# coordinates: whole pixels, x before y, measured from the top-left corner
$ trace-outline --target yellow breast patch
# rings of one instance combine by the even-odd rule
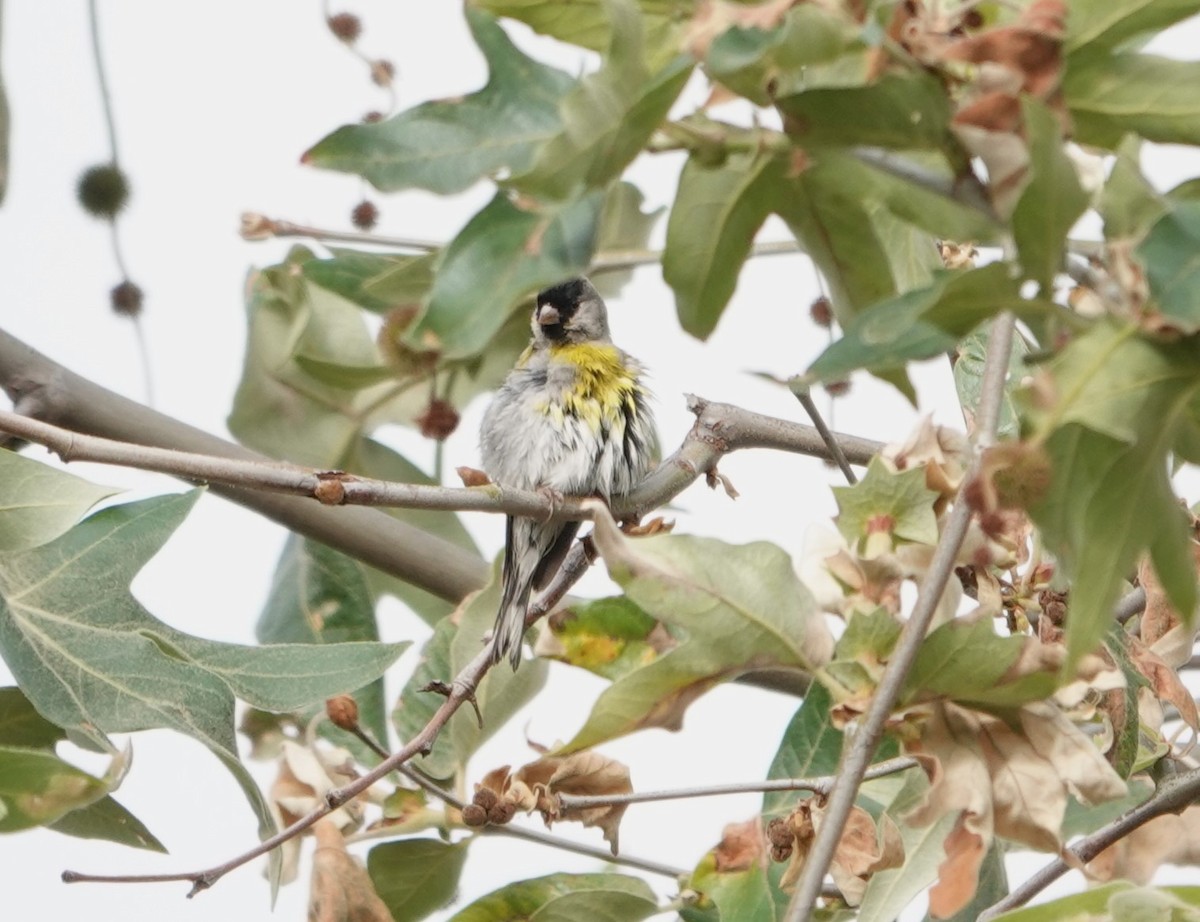
[[[597,432],[603,427],[623,427],[626,421],[636,418],[638,385],[632,372],[622,363],[619,351],[611,345],[585,344],[563,344],[550,347],[551,361],[573,366],[576,374],[574,386],[557,401],[547,405],[546,412],[557,420],[567,415],[574,416],[584,421],[592,431]]]

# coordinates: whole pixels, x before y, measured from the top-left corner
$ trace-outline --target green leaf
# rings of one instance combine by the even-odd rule
[[[559,751],[577,751],[649,726],[679,729],[688,704],[718,683],[735,678],[751,667],[809,670],[828,659],[833,642],[823,621],[816,615],[812,598],[797,578],[790,557],[778,547],[762,542],[737,547],[714,539],[666,535],[630,541],[621,535],[610,520],[597,522],[593,537],[611,576],[624,590],[630,600],[651,616],[678,629],[686,639],[640,669],[617,680],[599,696],[584,727]]]
[[[957,393],[961,406],[973,416],[977,414],[982,392],[982,383],[986,357],[987,343],[991,328],[991,322],[987,322],[959,340],[956,349],[957,355],[952,369]],[[1013,397],[1014,390],[1027,372],[1026,359],[1029,354],[1029,349],[1021,335],[1013,336],[1005,384],[1002,395],[996,434],[1002,439],[1016,438],[1018,432],[1018,413]]]
[[[891,149],[958,149],[950,131],[950,103],[942,82],[931,74],[920,71],[885,75],[870,85],[843,87],[818,87],[779,99],[777,104],[784,117],[784,130],[803,148],[865,146]],[[855,113],[853,118],[845,117],[848,112]]]
[[[334,255],[328,259],[310,259],[302,264],[302,272],[309,281],[374,313],[385,314],[394,309],[422,302],[432,285],[439,253],[433,252],[419,255],[366,252],[343,248],[330,248]]]
[[[849,48],[858,45],[859,27],[845,15],[810,4],[800,4],[789,9],[780,24],[772,29],[732,27],[719,34],[712,42],[704,59],[705,72],[713,79],[759,105],[768,106],[778,97],[786,95],[798,81],[796,76],[814,65],[834,61]]]
[[[256,638],[262,644],[338,644],[356,641],[375,641],[379,639],[372,597],[367,584],[364,567],[356,561],[315,541],[292,534],[285,545],[276,568],[271,588],[256,626]],[[387,741],[386,709],[382,677],[368,684],[348,689],[358,703],[361,723],[381,744]]]
[[[863,181],[863,177],[873,177],[872,172],[848,156],[823,151],[817,161],[775,192],[775,209],[826,279],[836,317],[844,328],[862,310],[916,284],[928,283],[933,266],[940,265],[933,238],[906,223],[894,219],[885,202],[898,200],[893,182],[891,192],[883,191],[888,184],[881,179]],[[872,187],[882,190],[872,195]]]
[[[483,89],[461,99],[427,102],[380,123],[344,126],[325,138],[304,155],[304,161],[315,166],[358,174],[384,192],[416,187],[445,195],[464,190],[480,179],[504,171],[519,174],[531,164],[538,146],[560,130],[559,102],[576,83],[570,75],[540,63],[519,51],[492,17],[469,5],[466,10],[469,27],[489,66],[489,81]]]
[[[1073,0],[1067,22],[1067,34],[1064,44],[1065,50],[1072,55],[1090,52],[1097,49],[1111,49],[1147,33],[1158,32],[1200,11],[1200,0]]]
[[[520,21],[539,33],[598,52],[610,46],[612,22],[606,0],[573,0],[568,9],[555,0],[472,0],[472,5],[495,14]],[[698,0],[639,0],[649,66],[657,67],[676,54],[681,43],[682,34]]]
[[[900,541],[932,545],[937,542],[938,532],[933,504],[939,495],[925,486],[925,471],[920,467],[900,472],[891,472],[880,458],[873,457],[866,474],[856,485],[832,488],[840,511],[837,520],[839,530],[853,548],[870,553],[877,535],[887,537],[887,550]]]
[[[1089,205],[1089,196],[1082,188],[1074,166],[1064,150],[1062,130],[1056,115],[1043,104],[1027,98],[1021,102],[1025,128],[1028,138],[1030,161],[1027,172],[1028,182],[1021,194],[1012,215],[1013,236],[1019,260],[1026,276],[1037,282],[1044,297],[1052,297],[1054,279],[1062,267],[1067,233]]]
[[[1184,202],[1174,206],[1152,225],[1135,254],[1144,266],[1152,297],[1164,323],[1170,330],[1189,334],[1200,331],[1200,255],[1200,202]]]
[[[1174,607],[1188,613],[1195,608],[1196,586],[1184,517],[1170,485],[1166,460],[1176,440],[1193,423],[1191,405],[1200,389],[1200,368],[1194,339],[1158,343],[1140,335],[1136,327],[1105,321],[1071,343],[1046,367],[1056,400],[1046,403],[1031,391],[1022,393],[1027,428],[1044,447],[1052,466],[1052,478],[1044,499],[1030,510],[1046,541],[1073,580],[1066,642],[1071,666],[1097,645],[1111,621],[1111,609],[1122,582],[1141,552],[1148,549]]]
[[[840,380],[859,369],[866,369],[878,375],[903,373],[906,363],[932,357],[955,347],[959,339],[980,323],[1006,310],[1012,310],[1028,318],[1041,316],[1054,309],[1050,302],[1025,300],[1020,297],[1018,283],[1006,263],[993,263],[976,269],[937,272],[929,285],[889,299],[864,312],[846,326],[843,336],[830,345],[807,370],[806,380]]]
[[[434,484],[433,479],[392,449],[372,439],[363,438],[357,441],[343,461],[345,468],[375,479],[420,484]],[[397,597],[428,623],[433,624],[452,610],[452,604],[418,587],[368,567],[364,572],[374,594],[384,592]],[[388,514],[419,529],[425,533],[442,539],[476,556],[480,553],[458,514],[429,510],[395,508],[385,510]],[[455,401],[466,402],[466,394],[452,387],[451,394]],[[484,371],[480,376],[482,380],[492,380],[491,371]]]
[[[432,681],[446,681],[457,674],[480,650],[483,637],[492,627],[499,607],[500,589],[494,569],[493,578],[487,587],[464,600],[458,611],[439,622],[422,650],[420,661],[401,693],[391,716],[400,739],[410,739],[423,728],[444,699],[436,694],[419,690]],[[476,691],[475,698],[483,718],[481,728],[471,709],[464,709],[454,716],[438,737],[430,754],[417,760],[416,766],[433,778],[448,779],[462,770],[473,753],[540,690],[547,677],[547,664],[539,658],[525,661],[516,673],[504,667],[490,670]]]
[[[115,489],[97,485],[9,451],[0,449],[0,552],[18,551],[46,543],[68,530],[89,509],[101,500],[116,493]]]
[[[693,872],[689,886],[714,902],[720,911],[720,922],[773,922],[780,917],[766,868],[757,864],[747,869],[729,870],[718,870],[715,852],[709,852]]]
[[[753,243],[755,235],[772,210],[783,175],[780,159],[759,153],[730,156],[721,166],[712,169],[693,156],[684,166],[668,222],[663,260],[663,278],[674,291],[679,322],[691,334],[705,340],[713,331],[736,286],[738,275]]]
[[[1074,124],[1076,141],[1115,150],[1126,133],[1137,133],[1147,140],[1165,143],[1200,144],[1200,96],[1191,90],[1200,82],[1200,61],[1180,61],[1148,54],[1119,53],[1110,55],[1088,55],[1082,60],[1070,59],[1064,79],[1064,93]]]
[[[519,301],[545,286],[585,272],[596,246],[597,230],[605,195],[595,192],[575,201],[553,206],[538,206],[523,201],[520,206],[503,193],[498,193],[486,207],[474,216],[445,250],[426,310],[406,337],[415,348],[439,350],[447,359],[477,354],[502,327]]]
[[[581,79],[559,106],[563,129],[540,148],[531,168],[510,180],[511,185],[535,195],[561,200],[607,185],[639,154],[650,136],[660,125],[692,72],[693,62],[685,55],[678,56],[652,76],[644,63],[643,23],[633,0],[606,0],[605,5],[611,20],[610,43],[601,69]]]
[[[1079,836],[1093,833],[1143,803],[1154,793],[1155,787],[1148,779],[1134,778],[1127,781],[1129,793],[1126,797],[1093,805],[1085,805],[1073,796],[1069,799],[1062,826],[1062,837],[1066,840]]]
[[[651,635],[660,624],[625,597],[619,596],[570,605],[546,625],[554,644],[539,644],[542,655],[586,669],[611,681],[633,672],[657,656],[657,647]]]
[[[319,468],[334,468],[364,427],[375,421],[409,422],[427,405],[427,388],[408,387],[390,381],[352,391],[320,381],[297,363],[299,354],[312,361],[345,366],[370,367],[384,365],[383,357],[368,330],[361,311],[352,303],[308,281],[296,270],[313,258],[308,250],[295,247],[284,263],[253,273],[249,287],[249,333],[243,373],[228,422],[231,431],[241,442],[264,453]]]
[[[31,702],[46,718],[93,745],[106,747],[106,734],[164,727],[185,733],[206,745],[234,775],[260,819],[260,831],[267,835],[275,828],[266,802],[238,758],[233,729],[234,693],[259,709],[291,711],[378,677],[405,646],[366,643],[313,646],[242,647],[188,636],[153,618],[129,593],[129,582],[183,520],[199,492],[178,496],[159,497],[99,511],[50,544],[0,558],[0,652]]]
[[[398,377],[396,368],[386,365],[347,365],[326,361],[297,353],[295,360],[298,367],[316,381],[341,390],[359,390]]]
[[[1163,214],[1169,205],[1140,172],[1140,141],[1131,135],[1120,145],[1112,168],[1100,196],[1098,210],[1103,218],[1105,239],[1111,241],[1123,238],[1140,238],[1148,226]]]
[[[454,915],[449,922],[576,922],[583,920],[603,920],[607,922],[637,922],[659,912],[657,902],[649,886],[643,880],[612,873],[558,874],[513,883],[484,896]]]
[[[0,817],[0,833],[17,831],[54,822],[73,810],[86,806],[105,796],[109,790],[109,785],[62,760],[50,751],[0,745],[0,802],[3,806],[3,813]]]
[[[73,810],[47,826],[54,831],[77,838],[102,840],[137,848],[163,853],[167,851],[160,841],[132,814],[111,796],[105,796],[89,805]]]
[[[47,720],[38,712],[19,687],[0,687],[0,745],[26,748],[53,749],[56,743],[67,738],[63,729]]]
[[[771,780],[825,776],[835,774],[839,765],[845,734],[833,724],[832,715],[833,701],[827,687],[813,681],[800,707],[793,716],[784,733],[766,777]],[[781,815],[792,808],[800,795],[796,792],[766,792],[763,797],[762,813],[766,817]]]
[[[1151,919],[1167,922],[1190,922],[1189,908],[1200,907],[1200,887],[1190,886],[1150,887],[1137,887],[1126,881],[1118,881],[1042,904],[1013,910],[996,917],[995,922],[1060,922],[1084,917],[1090,922],[1140,922]]]
[[[81,838],[101,839],[135,847],[162,852],[167,851],[141,822],[110,796],[106,795],[91,803],[72,810],[46,826],[57,832]],[[13,687],[0,688],[0,746],[53,751],[56,744],[68,737],[65,731],[40,715],[20,688]],[[8,814],[7,809],[0,804],[0,818]]]
[[[367,868],[377,894],[387,906],[395,922],[415,922],[444,906],[454,899],[465,860],[470,839],[454,844],[432,839],[407,839],[375,846],[367,855]]]

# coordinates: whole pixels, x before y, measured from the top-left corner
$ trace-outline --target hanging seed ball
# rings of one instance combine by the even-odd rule
[[[830,300],[824,296],[820,296],[814,300],[810,306],[810,317],[817,326],[827,329],[832,326],[833,318],[833,314]]]
[[[385,88],[391,86],[395,75],[395,67],[392,62],[385,59],[380,59],[372,62],[370,66],[370,72],[372,81],[377,85]]]
[[[141,314],[143,305],[143,292],[141,288],[129,280],[125,280],[113,288],[110,293],[111,305],[114,312],[121,316],[136,317]]]
[[[372,202],[365,200],[354,207],[351,213],[351,220],[354,226],[363,231],[369,231],[375,227],[379,216],[378,208]]]
[[[439,441],[443,441],[453,433],[458,425],[460,417],[453,405],[441,398],[433,398],[423,414],[416,419],[420,430],[424,437]]]
[[[354,43],[362,33],[362,23],[357,15],[350,13],[339,13],[327,18],[327,25],[331,32],[340,40],[348,44]]]
[[[77,185],[77,199],[86,212],[98,218],[112,219],[126,206],[130,195],[130,185],[124,173],[115,164],[103,164],[90,167],[81,176]]]
[[[364,114],[362,118],[363,123],[372,124],[383,121],[384,115],[381,111],[373,110]]]

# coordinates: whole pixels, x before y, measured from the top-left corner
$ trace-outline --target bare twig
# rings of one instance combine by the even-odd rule
[[[375,783],[402,766],[416,755],[429,752],[441,730],[459,708],[474,697],[476,689],[493,664],[492,650],[486,645],[458,674],[450,685],[446,699],[419,733],[370,771],[343,787],[329,791],[325,796],[322,804],[283,830],[231,859],[207,869],[163,874],[139,875],[96,875],[67,870],[62,873],[63,882],[139,883],[186,881],[193,883],[188,897],[210,888],[226,874],[298,836],[322,818],[363,793]],[[530,617],[535,610],[544,614],[558,604],[586,567],[564,565],[531,608]]]
[[[385,236],[377,234],[321,228],[273,218],[254,212],[244,212],[241,217],[241,234],[244,239],[252,241],[265,240],[277,237],[302,237],[322,241],[351,243],[417,251],[423,253],[435,251],[443,247],[446,243],[422,238]]]
[[[558,803],[563,809],[577,810],[610,805],[629,804],[759,792],[790,791],[810,791],[817,794],[828,795],[838,776],[820,776],[812,778],[782,779],[670,790],[606,795],[580,795],[558,794]],[[908,757],[900,757],[874,764],[864,774],[864,781],[900,772],[918,766],[916,760]]]
[[[883,729],[923,641],[943,591],[953,571],[956,557],[971,520],[971,509],[960,494],[947,518],[917,599],[880,680],[868,710],[861,721],[830,796],[827,811],[808,856],[785,918],[790,922],[806,922],[810,917],[862,780],[882,736]],[[988,342],[978,415],[979,447],[986,447],[994,440],[1010,353],[1015,317],[1007,312],[994,320]],[[978,469],[978,453],[963,483],[968,484]]]
[[[836,438],[826,424],[807,388],[795,386],[793,392],[824,441],[833,459],[837,464],[849,484],[853,485],[857,483],[857,477]]]
[[[74,432],[15,413],[0,410],[0,430],[49,447],[65,461],[88,461],[119,465],[174,475],[194,482],[215,483],[231,488],[265,490],[316,498],[329,505],[368,505],[452,511],[481,511],[534,517],[587,518],[583,501],[569,498],[553,504],[544,494],[496,487],[456,488],[372,480],[338,472],[316,471],[284,463],[214,456],[122,442]],[[682,447],[632,493],[613,503],[614,514],[621,516],[654,509],[673,498],[700,475],[714,468],[718,459],[730,451],[748,447],[769,447],[825,456],[829,451],[815,430],[727,405],[689,398],[689,406],[698,418]],[[879,448],[880,444],[841,436],[847,450],[862,461]]]
[[[1200,798],[1200,768],[1164,780],[1150,798],[1121,817],[1067,849],[1073,856],[1072,866],[1079,866],[1092,860],[1103,851],[1152,819],[1171,813],[1178,813]],[[1070,869],[1067,863],[1060,858],[1048,864],[1025,881],[1007,896],[983,912],[979,917],[979,922],[986,922],[1009,910],[1023,905]]]

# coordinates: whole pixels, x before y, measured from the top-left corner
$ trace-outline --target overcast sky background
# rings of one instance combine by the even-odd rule
[[[101,3],[101,28],[115,108],[121,159],[135,190],[120,229],[132,277],[146,292],[145,324],[158,410],[222,435],[240,371],[245,327],[242,291],[248,268],[280,260],[289,242],[246,243],[236,233],[242,210],[342,230],[364,190],[356,178],[300,167],[299,154],[328,131],[388,102],[361,64],[326,31],[320,4],[279,0],[179,4],[130,0]],[[75,371],[136,400],[146,394],[133,329],[108,309],[108,291],[119,279],[104,226],[75,205],[75,180],[87,166],[109,159],[83,3],[10,2],[5,5],[0,63],[12,113],[10,186],[0,213],[0,326]],[[253,844],[255,822],[234,782],[203,746],[158,730],[134,737],[135,766],[117,796],[172,852],[165,857],[39,831],[0,837],[0,886],[9,918],[246,919],[268,916],[268,894],[257,868],[242,868],[193,901],[183,900],[187,885],[61,885],[59,871],[150,873],[209,867]],[[656,266],[641,270],[610,310],[615,340],[651,367],[664,447],[676,446],[690,425],[682,394],[694,393],[787,418],[803,418],[791,395],[748,373],[795,374],[822,350],[825,336],[808,322],[807,307],[818,290],[806,257],[763,258],[745,269],[734,302],[708,345],[679,332],[671,297]],[[215,639],[249,643],[285,534],[280,528],[217,498],[206,498],[133,586],[152,614],[184,630]],[[797,701],[726,686],[693,705],[681,735],[652,730],[602,748],[630,765],[639,790],[761,778]],[[836,512],[828,486],[839,479],[817,460],[761,452],[731,456],[721,466],[742,494],[736,503],[697,484],[679,499],[678,531],[737,541],[772,539],[799,559],[809,525]],[[361,1],[348,8],[364,18],[363,50],[396,63],[399,106],[473,91],[486,79],[483,63],[468,37],[458,4]],[[633,807],[626,814],[620,838],[625,851],[690,868],[718,839],[723,825],[753,816],[760,798],[751,796]],[[471,781],[493,766],[533,759],[522,736],[548,744],[574,734],[604,684],[576,670],[553,666],[555,689],[475,757]],[[596,862],[499,838],[473,845],[457,907],[507,881],[560,870],[595,870]],[[453,200],[418,192],[372,197],[382,210],[378,233],[448,240],[492,193],[482,184]],[[901,438],[917,417],[893,391],[858,380],[833,414],[836,429],[882,439]],[[917,374],[923,404],[940,422],[961,427],[948,367],[938,361]],[[393,698],[429,628],[397,604],[386,602],[379,616],[385,639],[416,642],[388,686]],[[653,205],[667,204],[682,160],[672,154],[637,164],[631,174]],[[180,489],[167,478],[81,464],[73,472],[144,495]],[[475,402],[446,446],[446,468],[478,464],[477,428],[484,401]],[[1194,151],[1155,151],[1148,162],[1152,177],[1163,187],[1200,172]],[[581,56],[509,24],[519,43],[577,71]],[[392,427],[380,435],[418,464],[431,466],[432,448],[415,435]],[[499,516],[465,518],[486,553],[498,552],[504,536]],[[308,886],[305,881],[282,890],[276,918],[303,918]],[[1200,29],[1192,22],[1159,49],[1179,56],[1193,55]],[[605,577],[593,572],[580,587],[582,595],[606,592]],[[600,833],[559,826],[558,832],[601,846]],[[650,879],[658,894],[674,892],[670,881]],[[783,239],[785,230],[770,224],[763,237]],[[260,765],[256,774],[266,785],[274,768]],[[0,663],[0,685],[12,681]]]

